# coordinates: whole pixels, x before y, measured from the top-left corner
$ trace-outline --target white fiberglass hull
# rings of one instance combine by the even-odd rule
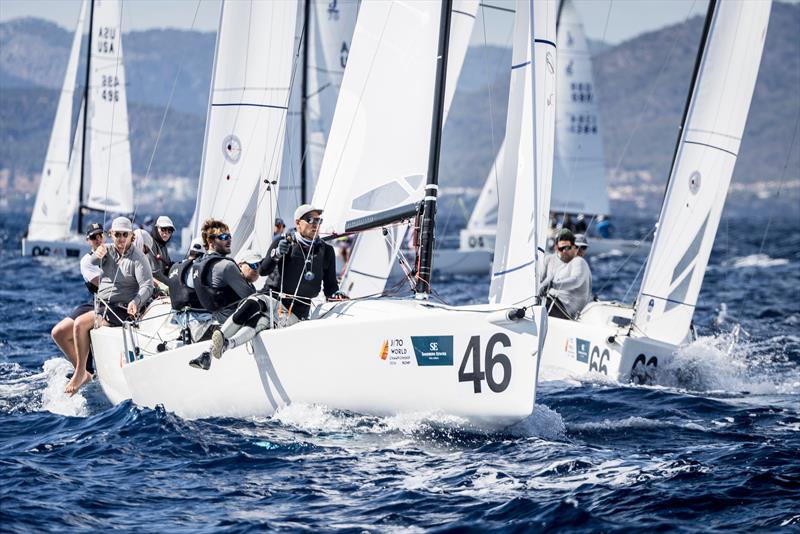
[[[86,253],[90,251],[90,247],[83,236],[75,235],[68,239],[48,241],[49,240],[30,240],[26,238],[22,238],[22,256],[44,256],[71,257],[80,258]]]
[[[547,336],[541,362],[541,380],[558,380],[573,379],[590,372],[595,372],[607,376],[618,383],[653,383],[658,366],[670,361],[678,347],[644,337],[633,337],[629,335],[632,308],[609,302],[594,302],[587,305],[578,321],[549,318]]]
[[[402,413],[442,413],[459,417],[482,428],[502,428],[527,417],[533,411],[541,337],[545,324],[541,306],[529,309],[525,318],[513,322],[505,318],[507,308],[480,306],[450,308],[418,301],[378,299],[322,305],[323,315],[290,327],[261,332],[251,343],[226,351],[220,360],[214,360],[209,372],[192,368],[187,363],[209,347],[209,342],[197,343],[158,353],[154,345],[177,337],[177,330],[162,324],[159,336],[152,336],[146,321],[124,337],[122,328],[102,328],[91,332],[100,384],[113,403],[128,397],[141,406],[161,406],[185,418],[269,416],[281,407],[294,402],[319,404],[364,414],[387,415]],[[137,344],[140,358],[124,357]],[[164,310],[148,310],[147,316],[158,317]]]

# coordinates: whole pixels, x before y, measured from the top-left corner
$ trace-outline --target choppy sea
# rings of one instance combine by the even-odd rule
[[[485,435],[461,429],[447,415],[378,418],[329,410],[322,406],[292,404],[271,418],[184,420],[161,409],[143,409],[128,402],[112,407],[94,382],[70,399],[62,393],[70,367],[49,337],[50,328],[85,297],[75,260],[19,257],[19,237],[27,223],[27,214],[1,213],[0,224],[0,531],[17,532],[126,530],[139,532],[358,531],[690,531],[770,531],[800,529],[800,230],[796,221],[774,221],[762,244],[766,221],[723,219],[694,319],[700,339],[681,351],[674,367],[660,370],[659,385],[650,387],[611,383],[595,375],[578,376],[569,381],[541,383],[534,415],[506,433]],[[634,300],[643,261],[612,256],[591,259],[595,290],[603,298]],[[486,278],[441,279],[436,286],[442,298],[452,303],[480,302],[489,292]],[[622,236],[646,235],[652,221],[617,221]]]

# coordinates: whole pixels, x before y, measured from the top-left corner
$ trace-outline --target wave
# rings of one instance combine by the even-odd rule
[[[761,253],[727,259],[721,264],[726,267],[737,268],[768,267],[780,266],[789,264],[789,260],[784,258],[771,258],[768,255]]]
[[[45,361],[40,372],[32,373],[16,363],[4,364],[2,372],[3,379],[0,383],[0,411],[7,413],[46,411],[65,416],[84,417],[89,415],[86,398],[83,394],[88,386],[69,398],[63,391],[68,382],[66,374],[72,370],[71,364],[62,358],[52,358]]]

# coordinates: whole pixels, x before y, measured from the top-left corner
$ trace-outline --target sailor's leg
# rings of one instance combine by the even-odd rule
[[[66,317],[56,324],[51,331],[51,337],[59,348],[74,367],[77,367],[77,358],[74,345],[73,334],[74,320],[70,317]]]
[[[276,315],[275,311],[279,305],[278,301],[265,294],[255,294],[246,299],[253,303],[257,303],[259,308],[257,313],[253,313],[246,317],[246,324],[240,328],[238,332],[229,338],[226,336],[229,348],[242,345],[254,338],[256,334],[265,329],[269,329],[273,326],[270,318]]]
[[[91,380],[92,375],[87,372],[86,368],[90,344],[90,337],[89,333],[94,326],[95,318],[95,313],[91,311],[78,317],[74,323],[73,334],[75,351],[77,356],[77,363],[74,374],[72,379],[65,389],[65,392],[71,395],[77,392],[83,384]]]

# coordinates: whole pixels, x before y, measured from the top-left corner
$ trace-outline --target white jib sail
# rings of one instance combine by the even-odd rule
[[[320,168],[350,48],[357,17],[359,4],[357,0],[310,0],[308,29],[302,23],[304,16],[302,2],[300,9],[300,22],[297,27],[295,48],[301,59],[305,46],[301,39],[308,37],[308,51],[307,64],[296,67],[295,81],[290,98],[289,114],[278,204],[278,216],[283,218],[290,228],[295,224],[291,219],[295,208],[310,199],[313,194]],[[306,76],[306,146],[301,146],[301,106],[302,76]],[[306,170],[305,197],[303,199],[300,170],[300,162],[304,157]]]
[[[77,202],[77,196],[68,196],[73,189],[70,185],[70,139],[73,101],[83,29],[87,6],[87,0],[83,0],[72,44],[54,121],[40,182],[28,230],[27,238],[31,240],[53,240],[64,239],[69,235],[72,220]],[[79,126],[82,136],[82,122]]]
[[[688,332],[718,226],[724,202],[738,153],[756,81],[771,9],[771,1],[718,1],[708,33],[689,108],[673,167],[655,238],[636,305],[634,323],[636,332],[667,343],[677,344],[684,340]]]
[[[342,288],[353,298],[382,292],[398,255],[406,230],[404,226],[388,227],[386,237],[380,228],[360,234],[353,249],[348,267],[342,282]],[[421,200],[423,186],[426,180],[430,124],[434,85],[432,77],[429,86],[417,87],[418,91],[425,94],[422,101],[426,103],[424,110],[414,108],[412,101],[406,101],[411,107],[400,110],[409,126],[404,138],[398,138],[394,158],[401,156],[410,143],[415,145],[414,152],[422,158],[417,163],[421,180],[415,187],[414,195],[394,205],[399,206]],[[466,55],[473,26],[479,4],[478,0],[455,0],[453,4],[443,114],[446,121]],[[427,27],[433,34],[433,46],[426,54],[435,56],[439,29],[436,15],[436,25]],[[429,82],[410,78],[402,82],[404,87]],[[376,129],[367,135],[382,136],[385,128],[376,123]],[[420,125],[420,121],[427,121],[427,129],[412,131],[411,126]],[[415,118],[408,115],[423,114]],[[380,142],[378,137],[374,142]]]
[[[294,53],[294,37],[297,9],[297,1],[265,2],[255,1],[226,1],[223,6],[218,36],[206,130],[206,135],[193,234],[198,236],[205,220],[212,217],[229,225],[233,238],[232,255],[244,248],[252,247],[264,252],[271,241],[281,161]]]
[[[507,121],[503,173],[499,178],[499,200],[496,242],[489,298],[490,303],[514,304],[535,297],[536,287],[536,260],[543,257],[549,211],[552,172],[556,95],[556,65],[555,24],[557,7],[555,0],[536,0],[531,14],[529,1],[517,2],[516,9],[511,80]]]
[[[85,157],[88,158],[85,164],[83,205],[87,208],[115,213],[130,213],[134,212],[132,174],[126,94],[126,81],[123,59],[121,23],[121,2],[117,0],[95,0],[93,4],[93,20],[90,57],[89,100],[87,106],[87,118],[88,122]]]
[[[502,167],[505,156],[505,140],[500,145],[495,161],[492,166],[479,196],[474,207],[467,225],[468,229],[496,228],[497,223],[498,193],[498,178],[502,173]]]
[[[556,110],[556,148],[552,190],[551,211],[571,213],[598,214],[608,215],[609,207],[601,125],[590,52],[583,25],[571,0],[563,0],[558,28],[558,78],[557,82],[558,102]]]

